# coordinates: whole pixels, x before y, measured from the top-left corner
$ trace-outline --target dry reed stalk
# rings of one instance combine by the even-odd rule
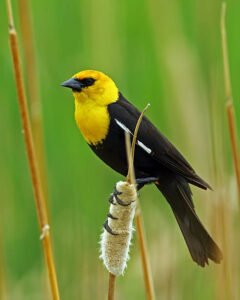
[[[234,286],[234,264],[237,263],[235,255],[233,256],[234,251],[233,242],[233,236],[232,215],[231,206],[227,200],[229,200],[229,195],[226,189],[224,188],[217,191],[216,196],[219,202],[216,208],[216,212],[213,218],[216,222],[215,227],[216,234],[221,242],[221,246],[224,254],[224,258],[220,266],[216,270],[216,280],[215,299],[219,300],[232,299],[238,299],[234,297],[236,286]]]
[[[11,0],[7,0],[8,17],[9,25],[9,33],[10,45],[12,57],[17,91],[19,108],[23,131],[24,140],[26,149],[27,155],[31,176],[38,219],[41,232],[41,239],[43,243],[43,246],[46,263],[49,279],[52,295],[52,299],[56,300],[60,299],[59,293],[56,273],[52,250],[48,221],[46,209],[46,203],[43,195],[41,182],[39,174],[34,145],[33,143],[32,134],[29,118],[29,116],[23,82],[22,71],[20,63],[20,58],[17,38],[17,34],[15,29],[12,11]]]
[[[144,232],[144,228],[142,215],[139,200],[138,202],[138,206],[135,218],[136,218],[136,228],[139,246],[142,264],[146,294],[148,300],[154,300],[154,288],[148,253],[146,240]],[[131,183],[135,183],[134,174],[134,160],[135,146],[136,144],[138,131],[143,117],[145,112],[151,104],[148,104],[144,109],[141,114],[136,125],[133,137],[131,150],[130,147],[130,142],[128,138],[126,138],[126,145],[129,168],[129,172],[127,176],[127,180]]]
[[[236,284],[238,281],[236,266],[238,265],[238,254],[239,244],[237,243],[238,239],[238,234],[237,237],[233,229],[233,213],[232,208],[229,201],[224,201],[224,205],[222,214],[224,227],[225,232],[222,233],[226,235],[225,236],[223,245],[225,249],[227,258],[224,263],[223,261],[222,280],[220,283],[224,287],[226,299],[238,299],[237,294],[238,293]],[[225,90],[226,102],[226,107],[229,131],[231,146],[234,167],[235,171],[237,186],[238,199],[240,204],[240,162],[239,158],[237,136],[237,132],[234,114],[234,108],[233,103],[231,83],[229,62],[228,57],[228,48],[226,30],[226,3],[222,2],[221,12],[220,27],[222,46],[223,59],[224,77]],[[229,196],[229,192],[228,194],[224,196]]]
[[[213,142],[213,149],[215,161],[214,175],[217,182],[217,190],[215,194],[217,204],[214,210],[213,220],[215,220],[215,228],[217,235],[220,239],[224,255],[223,263],[216,270],[216,276],[215,299],[219,300],[232,299],[238,299],[236,296],[236,286],[235,284],[237,276],[234,265],[237,265],[237,253],[234,254],[236,245],[232,243],[237,241],[235,236],[234,238],[233,217],[233,213],[231,205],[229,189],[227,185],[227,180],[225,170],[226,165],[225,144],[222,135],[218,135],[223,129],[222,124],[224,123],[223,116],[219,118],[220,114],[217,115],[216,110],[220,107],[216,105],[211,109],[214,117],[212,121],[217,122],[213,132],[213,137],[216,139]],[[224,2],[222,6],[220,27],[221,31],[223,54],[224,74],[226,95],[227,99],[227,106],[232,103],[231,87],[227,51],[227,47],[225,25],[225,17],[226,7]],[[215,114],[213,113],[215,108]]]
[[[226,12],[226,4],[227,3],[223,2],[221,12],[221,20],[220,25],[221,29],[222,49],[223,56],[224,76],[225,89],[226,99],[226,106],[228,122],[229,131],[231,144],[232,153],[234,166],[236,176],[239,204],[240,202],[240,164],[238,148],[237,137],[237,132],[235,120],[232,93],[230,75],[230,71],[228,57],[228,50],[226,32],[225,18]]]
[[[131,148],[130,146],[130,142],[128,137],[126,134],[126,140],[125,138],[127,155],[128,160],[128,164],[129,168],[128,167],[127,181],[132,184],[135,184],[134,164],[134,162],[135,147],[137,140],[137,136],[140,125],[145,112],[149,108],[150,104],[147,104],[146,106],[141,113],[137,122],[135,128],[133,136]]]
[[[0,299],[6,299],[5,288],[5,279],[4,275],[5,275],[3,254],[2,251],[3,247],[2,246],[2,233],[0,229]]]
[[[30,117],[35,148],[37,157],[39,164],[39,168],[41,179],[43,186],[44,194],[47,195],[47,191],[46,176],[45,177],[46,169],[45,156],[44,152],[43,131],[41,111],[41,103],[40,101],[38,73],[33,38],[33,34],[31,18],[31,13],[30,13],[28,0],[18,0],[19,5],[20,29],[22,38],[22,42],[24,58],[24,64],[26,67],[26,83],[27,93],[29,97],[30,111]]]
[[[115,292],[116,280],[116,276],[113,274],[109,272],[109,277],[108,292],[108,300],[114,300],[115,298]]]
[[[209,106],[211,126],[211,131],[212,163],[213,161],[212,169],[212,173],[214,184],[214,193],[212,194],[211,209],[209,217],[214,234],[214,235],[219,242],[224,256],[223,262],[218,267],[214,269],[215,299],[218,300],[222,300],[226,299],[227,283],[227,278],[225,270],[228,259],[226,261],[226,257],[229,257],[227,238],[227,234],[226,227],[226,220],[230,220],[226,216],[227,211],[223,208],[229,205],[229,201],[225,201],[226,192],[226,188],[225,188],[227,180],[225,172],[226,163],[223,136],[218,133],[222,131],[223,124],[222,120],[221,107],[217,101],[219,98],[216,94],[216,88],[215,79],[212,71],[211,82],[211,93],[210,97],[211,101]]]
[[[212,92],[211,99],[212,99],[210,108],[211,112],[211,122],[212,132],[211,136],[212,140],[213,166],[214,188],[215,191],[212,196],[214,201],[212,201],[212,208],[210,218],[215,235],[221,246],[223,252],[224,258],[220,266],[214,269],[215,277],[215,299],[219,300],[232,299],[238,299],[234,297],[234,265],[237,259],[237,255],[233,256],[233,241],[235,242],[233,235],[234,234],[232,208],[231,206],[230,195],[227,184],[228,180],[226,172],[225,173],[227,163],[226,160],[226,144],[221,134],[220,136],[218,132],[222,132],[224,124],[224,116],[221,112],[221,106],[217,102],[218,96],[214,94],[216,87],[212,85],[211,88]]]
[[[147,245],[145,237],[144,230],[143,220],[140,207],[139,206],[136,215],[136,229],[139,245],[141,257],[143,271],[144,279],[146,294],[148,300],[152,300],[155,298],[154,295],[154,288],[151,270],[150,266],[148,253],[146,244]]]

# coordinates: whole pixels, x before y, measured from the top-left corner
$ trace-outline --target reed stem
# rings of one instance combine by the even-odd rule
[[[109,272],[109,278],[108,293],[108,300],[114,300],[115,298],[115,294],[116,280],[116,276]]]
[[[150,105],[148,103],[141,113],[136,124],[136,125],[133,136],[131,148],[130,145],[130,140],[128,146],[128,140],[126,137],[126,145],[128,161],[128,168],[127,181],[130,183],[135,183],[135,181],[134,176],[135,178],[134,169],[134,160],[135,148],[137,140],[138,131],[143,118],[144,114]],[[132,178],[131,176],[130,174],[132,174]]]
[[[145,236],[144,232],[144,228],[142,216],[141,212],[140,207],[138,207],[138,211],[136,215],[136,229],[138,240],[141,257],[143,271],[144,279],[146,294],[148,300],[152,300],[155,298],[154,295],[154,288],[150,265],[148,255]]]
[[[225,20],[226,12],[226,4],[224,1],[222,4],[220,27],[221,26],[222,49],[223,55],[224,77],[225,88],[226,102],[226,106],[228,122],[229,132],[230,137],[232,154],[237,184],[238,198],[240,204],[240,165],[237,138],[237,132],[235,119],[233,102],[231,85],[230,72],[228,56],[228,51]]]
[[[39,170],[34,147],[28,109],[26,97],[24,89],[23,79],[17,38],[17,34],[15,29],[12,11],[11,0],[7,0],[7,4],[9,25],[9,35],[11,52],[12,56],[15,79],[17,91],[18,99],[18,103],[22,125],[24,141],[26,150],[32,182],[37,213],[40,229],[42,233],[41,236],[46,263],[49,279],[52,295],[52,299],[56,300],[60,299],[59,293],[56,273],[51,243],[45,199],[43,195],[41,182],[39,174]]]
[[[45,196],[47,195],[46,172],[46,168],[44,148],[42,119],[39,83],[37,65],[35,52],[34,45],[34,36],[32,28],[31,15],[28,0],[19,0],[20,34],[21,32],[23,50],[24,58],[24,64],[26,67],[26,86],[27,94],[29,98],[30,118],[32,129],[34,143],[36,151],[36,155],[39,163],[39,170],[43,187],[43,191]]]
[[[0,229],[0,299],[6,299],[5,288],[5,268],[2,250],[3,249],[2,244],[2,232]]]
[[[148,300],[154,300],[154,288],[150,265],[149,260],[145,236],[144,231],[143,220],[141,212],[141,208],[138,200],[138,206],[135,219],[136,219],[136,229],[138,240],[140,251],[144,280],[146,295]],[[127,180],[131,183],[135,183],[134,168],[134,159],[135,147],[137,140],[138,131],[143,117],[145,112],[149,108],[149,103],[144,109],[141,114],[136,125],[134,132],[131,149],[130,146],[130,140],[129,133],[126,137],[126,145],[129,168],[129,171],[127,176]]]

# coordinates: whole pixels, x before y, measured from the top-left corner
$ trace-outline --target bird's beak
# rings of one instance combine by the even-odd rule
[[[74,78],[70,78],[69,80],[65,81],[62,83],[61,82],[61,86],[65,87],[70,88],[74,91],[76,91],[80,92],[83,87],[83,84],[78,80]]]

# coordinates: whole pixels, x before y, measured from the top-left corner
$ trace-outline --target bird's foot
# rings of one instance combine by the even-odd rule
[[[113,216],[111,213],[108,213],[107,217],[113,219],[114,220],[118,220],[118,218]]]
[[[122,194],[122,192],[118,191],[116,187],[115,185],[113,193],[110,195],[109,202],[114,205],[116,205],[116,203],[122,206],[129,206],[133,201],[126,202],[121,200],[118,196]]]
[[[114,232],[110,227],[108,224],[108,218],[103,225],[103,227],[104,227],[106,231],[112,235],[118,235],[118,233]]]
[[[144,185],[154,183],[158,181],[158,178],[156,177],[147,177],[143,178],[138,178],[136,179],[137,189],[140,190]]]
[[[109,201],[109,203],[113,204],[111,205],[116,205],[116,203],[114,201],[114,193],[111,193],[108,201]]]
[[[116,196],[117,198],[117,196],[122,194],[122,192],[118,191],[117,190],[115,185],[114,190],[114,192],[110,194],[109,200],[109,204],[110,203],[114,205],[116,205],[116,201],[115,203],[114,198],[117,202]]]

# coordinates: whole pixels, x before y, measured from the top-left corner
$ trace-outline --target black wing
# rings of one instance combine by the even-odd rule
[[[154,125],[144,116],[139,129],[138,134],[138,141],[143,144],[146,148],[151,150],[150,155],[160,164],[173,172],[182,176],[189,182],[199,187],[204,189],[211,188],[207,183],[196,174],[194,170],[191,166],[182,155],[164,135],[160,133]],[[109,105],[109,109],[111,117],[120,123],[127,128],[133,133],[135,129],[136,124],[141,112],[130,103],[119,93],[119,100],[113,104]]]

